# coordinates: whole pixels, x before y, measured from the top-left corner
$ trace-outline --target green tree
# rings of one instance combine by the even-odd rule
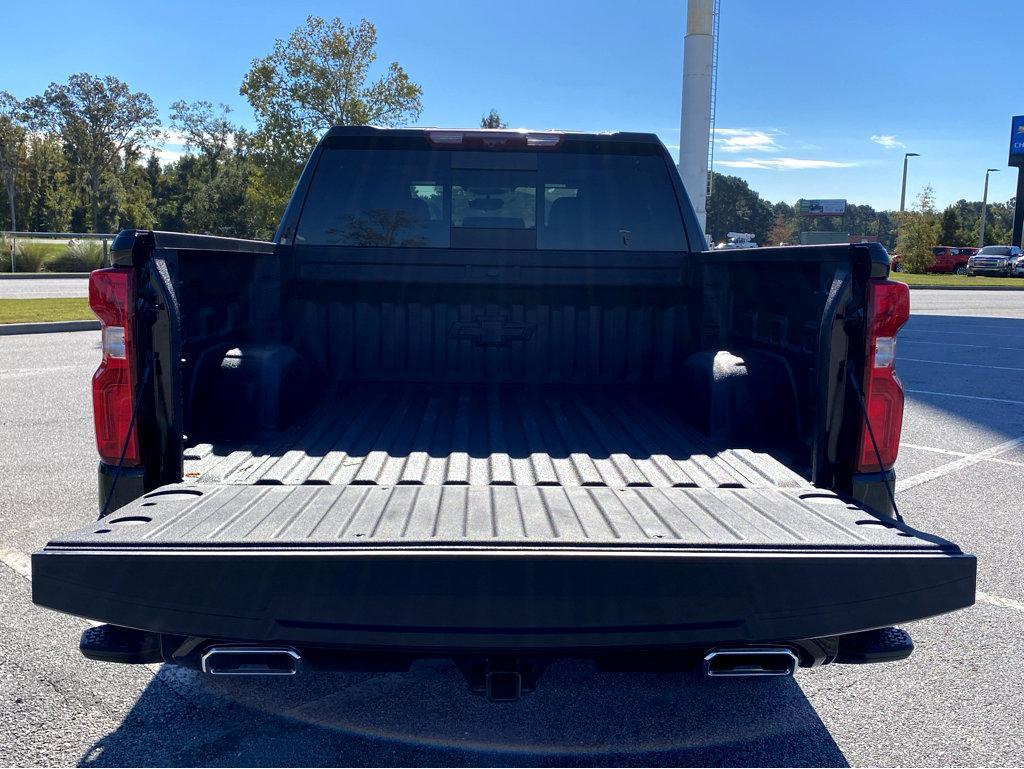
[[[228,119],[231,109],[228,105],[220,104],[217,109],[208,101],[201,100],[190,103],[183,101],[176,101],[171,106],[171,127],[182,134],[188,148],[196,150],[206,159],[211,178],[218,173],[218,164],[227,154],[238,129]]]
[[[266,219],[269,210],[277,219],[305,161],[319,136],[334,125],[362,125],[399,126],[420,116],[422,90],[397,62],[391,62],[377,80],[369,81],[376,58],[377,33],[374,25],[365,19],[350,27],[337,18],[328,21],[316,16],[311,16],[285,40],[278,39],[271,54],[254,60],[240,88],[256,114],[258,128],[250,139],[251,150],[262,169],[252,182],[251,198]],[[261,225],[271,227],[269,219]]]
[[[155,151],[151,150],[146,162],[145,169],[145,178],[156,205],[159,206],[160,195],[161,191],[160,184],[163,171],[159,157]]]
[[[328,21],[311,15],[286,41],[276,40],[272,54],[255,60],[240,89],[257,114],[261,131],[296,135],[308,149],[327,128],[336,125],[366,125],[398,126],[420,115],[422,89],[412,81],[396,61],[390,64],[385,75],[367,85],[368,72],[376,59],[377,34],[375,26],[364,18],[357,26],[347,27],[338,17]]]
[[[92,231],[99,231],[101,189],[110,189],[110,184],[104,184],[104,177],[123,156],[137,151],[159,136],[159,119],[151,98],[145,93],[131,91],[127,84],[112,76],[101,78],[84,73],[70,75],[67,84],[51,83],[42,96],[29,98],[26,103],[36,126],[52,131],[60,136],[71,159],[81,170],[88,184]]]
[[[880,211],[876,213],[876,219],[878,223],[878,234],[879,242],[884,245],[887,249],[892,250],[895,248],[896,238],[896,233],[895,212],[889,211]]]
[[[121,202],[116,215],[114,232],[124,227],[148,229],[153,227],[156,220],[155,213],[156,201],[151,189],[145,167],[142,162],[141,153],[135,152],[127,156],[118,176],[121,190]]]
[[[492,108],[489,113],[481,118],[480,124],[481,128],[490,129],[502,129],[508,127],[508,123],[503,121],[502,120],[500,115],[496,110]]]
[[[272,233],[256,219],[265,212],[250,201],[251,188],[258,169],[247,153],[246,132],[237,131],[231,143],[218,158],[214,169],[210,168],[209,153],[196,154],[196,147],[189,145],[189,152],[163,167],[155,155],[151,155],[144,166],[138,165],[139,181],[154,201],[156,226],[161,229],[250,238],[269,238]],[[281,211],[277,210],[266,215],[279,218]]]
[[[1010,243],[1014,210],[1015,199],[1001,203],[989,203],[988,208],[988,217],[985,235],[986,245],[1006,245]]]
[[[871,206],[848,203],[843,220],[843,228],[853,236],[861,235],[880,236],[880,224],[878,212]]]
[[[749,187],[748,183],[739,177],[719,174],[712,172],[714,177],[712,192],[707,201],[707,223],[706,228],[713,241],[724,240],[728,231],[753,232],[758,243],[766,243],[775,218],[772,206]]]
[[[787,221],[784,215],[780,214],[777,213],[773,225],[768,235],[766,241],[761,245],[772,246],[776,246],[784,244],[791,244],[793,240],[793,228]]]
[[[940,245],[952,245],[954,246],[965,245],[958,240],[961,229],[961,222],[957,210],[954,206],[948,206],[943,212],[940,221],[940,227],[938,239]]]
[[[36,134],[29,137],[27,155],[19,185],[22,190],[19,220],[26,231],[67,231],[71,228],[72,214],[76,204],[73,174],[58,138],[51,134]]]
[[[920,193],[914,210],[897,215],[899,226],[896,251],[900,254],[902,269],[912,273],[922,273],[934,262],[932,248],[937,245],[940,227],[934,204],[934,192],[930,186],[926,186]]]
[[[157,229],[173,231],[188,231],[189,227],[184,217],[183,212],[189,189],[189,181],[194,176],[198,176],[202,173],[201,162],[196,156],[187,154],[164,166],[160,166],[158,160],[154,169],[152,159],[147,166],[147,176],[156,201]]]
[[[25,123],[25,116],[22,104],[7,91],[0,91],[0,174],[7,196],[11,230],[17,230],[16,201],[15,181],[26,156],[26,141],[28,133]]]
[[[211,179],[193,176],[187,188],[182,213],[189,231],[236,237],[256,237],[269,238],[272,232],[260,231],[248,199],[250,183],[254,170],[252,163],[244,156],[236,153],[225,158],[220,165],[217,175]],[[280,217],[279,210],[274,216]]]

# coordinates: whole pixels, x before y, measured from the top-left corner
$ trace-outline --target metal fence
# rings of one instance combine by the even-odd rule
[[[9,255],[12,273],[16,271],[17,240],[34,242],[45,241],[61,241],[86,240],[101,241],[103,250],[103,265],[109,265],[109,245],[117,234],[105,233],[83,233],[49,232],[1,231],[0,236],[10,241],[10,251]]]

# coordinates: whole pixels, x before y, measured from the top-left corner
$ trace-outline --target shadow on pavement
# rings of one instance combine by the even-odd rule
[[[164,666],[114,733],[101,738],[82,756],[79,766],[212,765],[239,766],[280,765],[793,765],[848,766],[844,756],[794,679],[707,680],[694,674],[595,673],[588,664],[572,661],[553,663],[534,692],[515,703],[493,704],[469,692],[454,665],[444,660],[419,663],[407,674],[328,674],[287,679],[211,679],[189,671]]]
[[[932,315],[913,315],[898,337],[896,365],[897,371],[907,391],[907,402],[922,409],[920,416],[945,429],[951,430],[953,439],[957,430],[971,430],[978,434],[987,433],[995,440],[1000,436],[1014,438],[1024,434],[1024,411],[1018,404],[1024,400],[1024,389],[1021,385],[1024,368],[1024,318]],[[915,433],[916,424],[904,422],[904,436]],[[946,441],[932,444],[947,448]],[[941,421],[948,418],[955,421],[948,423]],[[1024,315],[1024,295],[1021,310]],[[921,435],[914,439],[921,443]]]

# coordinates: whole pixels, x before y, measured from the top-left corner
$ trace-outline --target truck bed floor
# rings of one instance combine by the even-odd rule
[[[361,383],[338,387],[291,430],[247,445],[219,443],[194,446],[185,453],[185,477],[200,483],[306,485],[556,486],[571,487],[809,488],[807,481],[771,456],[740,448],[717,451],[673,409],[663,391],[641,388],[605,387],[401,384]]]

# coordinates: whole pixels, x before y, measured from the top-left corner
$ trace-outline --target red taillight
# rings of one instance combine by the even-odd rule
[[[133,309],[135,298],[135,277],[132,269],[108,268],[92,271],[89,284],[89,301],[91,309],[101,322],[102,346],[102,360],[92,380],[95,428],[98,452],[105,463],[117,464],[124,449],[124,466],[139,466],[138,434],[131,422],[134,399],[135,379],[132,325]]]
[[[896,334],[909,317],[910,304],[908,286],[903,283],[886,280],[870,280],[869,285],[868,345],[863,383],[863,394],[871,432],[865,426],[862,430],[858,470],[872,472],[890,468],[895,463],[898,453],[904,404],[903,388],[894,371]],[[875,444],[870,439],[874,434]]]

